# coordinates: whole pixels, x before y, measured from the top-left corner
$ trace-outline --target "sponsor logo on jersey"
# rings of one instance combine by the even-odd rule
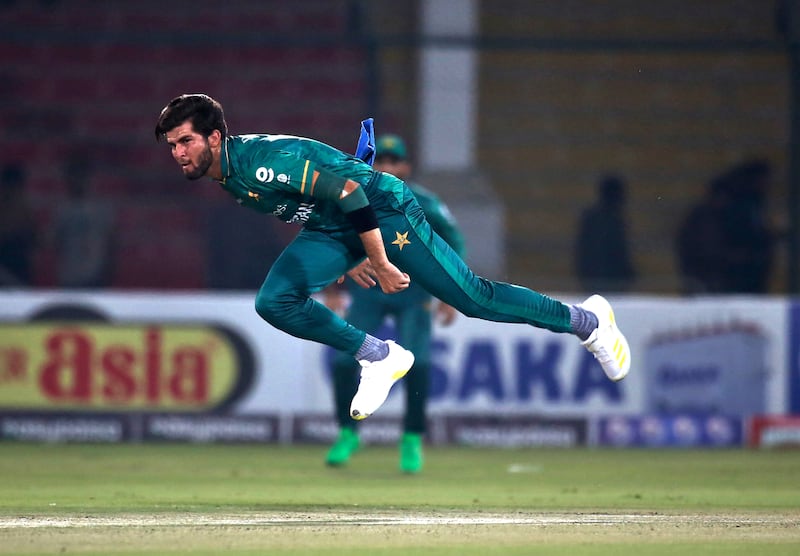
[[[307,222],[311,215],[313,211],[315,205],[312,203],[301,203],[298,208],[294,215],[286,222],[291,223],[302,223]]]
[[[256,171],[255,175],[257,180],[263,183],[267,183],[273,181],[274,177],[274,170],[271,168],[259,167]]]

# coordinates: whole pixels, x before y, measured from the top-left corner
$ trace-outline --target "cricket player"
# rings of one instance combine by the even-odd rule
[[[383,404],[393,384],[407,373],[415,361],[413,353],[393,341],[379,339],[350,324],[311,296],[346,274],[364,288],[379,284],[384,293],[396,293],[406,289],[413,278],[423,289],[465,315],[498,322],[521,323],[557,332],[575,334],[596,358],[610,380],[619,381],[629,373],[631,359],[627,341],[616,325],[611,305],[601,295],[593,295],[580,305],[570,305],[529,289],[476,276],[452,248],[432,230],[419,203],[402,180],[374,169],[362,160],[314,139],[293,136],[266,134],[229,135],[221,103],[204,94],[183,94],[171,100],[161,111],[155,127],[156,140],[165,140],[185,177],[191,180],[210,177],[243,205],[274,215],[285,222],[302,224],[302,230],[275,261],[257,295],[254,308],[265,321],[290,335],[324,344],[353,355],[361,366],[360,384],[350,406],[350,417],[359,420],[369,417]]]
[[[351,300],[345,319],[358,328],[374,334],[388,317],[392,318],[403,346],[414,354],[415,360],[412,368],[405,378],[405,413],[403,421],[403,433],[400,440],[400,470],[405,473],[419,473],[423,465],[423,438],[426,431],[426,409],[430,379],[430,363],[432,314],[435,314],[441,324],[448,325],[454,321],[457,311],[451,306],[435,300],[413,280],[407,289],[395,294],[384,294],[379,287],[361,288],[349,280],[347,290]],[[447,242],[460,257],[464,258],[464,238],[448,208],[435,194],[420,185],[409,181],[412,171],[405,142],[397,135],[384,135],[377,138],[373,168],[402,179],[414,194],[434,232]],[[333,361],[333,380],[336,417],[340,428],[339,436],[326,455],[326,464],[333,466],[343,466],[360,445],[356,422],[349,415],[349,405],[357,390],[360,366],[350,353],[339,351]],[[342,288],[330,287],[325,290],[325,304],[338,313],[344,309],[346,295]]]

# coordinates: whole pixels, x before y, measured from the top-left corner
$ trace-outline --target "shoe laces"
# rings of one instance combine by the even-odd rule
[[[609,351],[605,349],[603,342],[600,341],[601,332],[598,328],[596,337],[593,342],[587,345],[587,349],[594,355],[595,359],[602,364],[611,363],[615,361],[615,359]]]
[[[593,349],[590,350],[593,354],[596,360],[602,364],[614,363],[615,361],[611,354],[600,345]]]

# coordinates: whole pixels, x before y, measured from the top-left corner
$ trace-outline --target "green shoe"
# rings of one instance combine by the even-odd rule
[[[423,469],[423,460],[422,435],[413,433],[403,433],[400,443],[400,470],[405,473],[414,474],[418,473]]]
[[[338,438],[328,452],[326,459],[326,464],[330,466],[341,466],[346,464],[349,460],[352,454],[356,452],[359,448],[359,438],[357,432],[350,428],[342,428]]]

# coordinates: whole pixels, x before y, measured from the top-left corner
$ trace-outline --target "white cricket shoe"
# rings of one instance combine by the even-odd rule
[[[365,419],[375,412],[385,401],[394,383],[406,375],[411,368],[415,359],[413,353],[388,339],[389,353],[385,359],[375,362],[359,361],[361,366],[360,381],[358,390],[351,402],[350,413],[351,417],[356,420],[361,420]]]
[[[627,340],[617,327],[613,311],[609,303],[604,297],[594,294],[578,306],[595,314],[598,319],[598,326],[582,345],[591,352],[600,364],[608,378],[615,382],[623,379],[629,372],[631,363],[630,352]]]

